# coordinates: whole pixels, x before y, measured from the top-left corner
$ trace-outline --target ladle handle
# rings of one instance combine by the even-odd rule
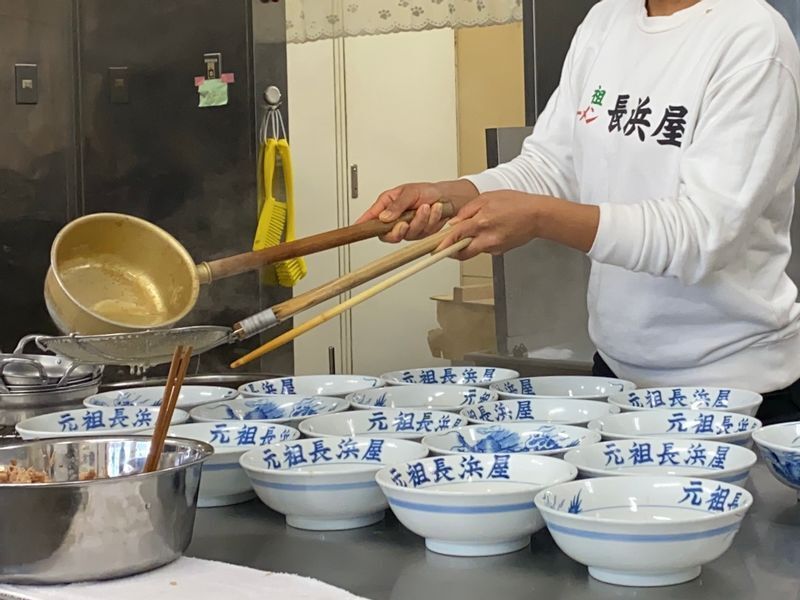
[[[202,263],[197,266],[200,283],[202,284],[256,270],[264,266],[293,258],[304,256],[389,233],[397,222],[410,222],[416,212],[412,210],[402,214],[398,220],[386,223],[376,219],[280,244],[272,247]],[[442,202],[442,218],[447,219],[455,215],[455,209],[450,202]]]

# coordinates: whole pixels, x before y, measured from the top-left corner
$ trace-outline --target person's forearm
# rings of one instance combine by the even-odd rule
[[[479,196],[479,191],[472,182],[466,179],[459,179],[457,180],[437,182],[434,185],[440,190],[443,200],[449,200],[453,205],[456,213],[470,201]]]
[[[592,247],[598,230],[600,214],[600,207],[593,205],[584,205],[561,199],[543,196],[537,196],[533,208],[533,222],[535,237],[550,240],[587,253]]]

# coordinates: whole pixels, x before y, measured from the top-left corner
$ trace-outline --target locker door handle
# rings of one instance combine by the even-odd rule
[[[359,182],[358,165],[354,164],[350,168],[350,191],[351,199],[357,199],[359,194]]]

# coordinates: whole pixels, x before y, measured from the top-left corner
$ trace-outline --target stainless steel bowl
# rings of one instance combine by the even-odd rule
[[[0,381],[8,388],[18,387],[23,388],[55,388],[65,385],[84,382],[94,379],[99,379],[102,374],[102,367],[91,365],[82,365],[63,357],[51,355],[7,354],[0,354]]]
[[[191,542],[202,464],[214,451],[207,443],[168,437],[158,471],[151,473],[140,473],[150,447],[150,437],[111,436],[34,441],[0,447],[0,465],[7,465],[14,459],[19,467],[33,467],[46,473],[54,483],[26,484],[0,484],[0,582],[27,584],[67,583],[121,577],[153,569],[177,559]],[[81,481],[79,476],[93,469],[101,479]]]
[[[13,393],[7,393],[0,391],[0,425],[14,425],[28,418],[48,413],[75,408],[80,408],[85,398],[96,393],[100,386],[100,379],[83,384],[66,386],[56,390]]]

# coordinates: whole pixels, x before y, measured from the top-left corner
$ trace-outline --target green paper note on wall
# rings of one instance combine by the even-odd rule
[[[214,107],[227,105],[228,101],[228,84],[220,79],[207,79],[198,87],[199,101],[199,107]]]

